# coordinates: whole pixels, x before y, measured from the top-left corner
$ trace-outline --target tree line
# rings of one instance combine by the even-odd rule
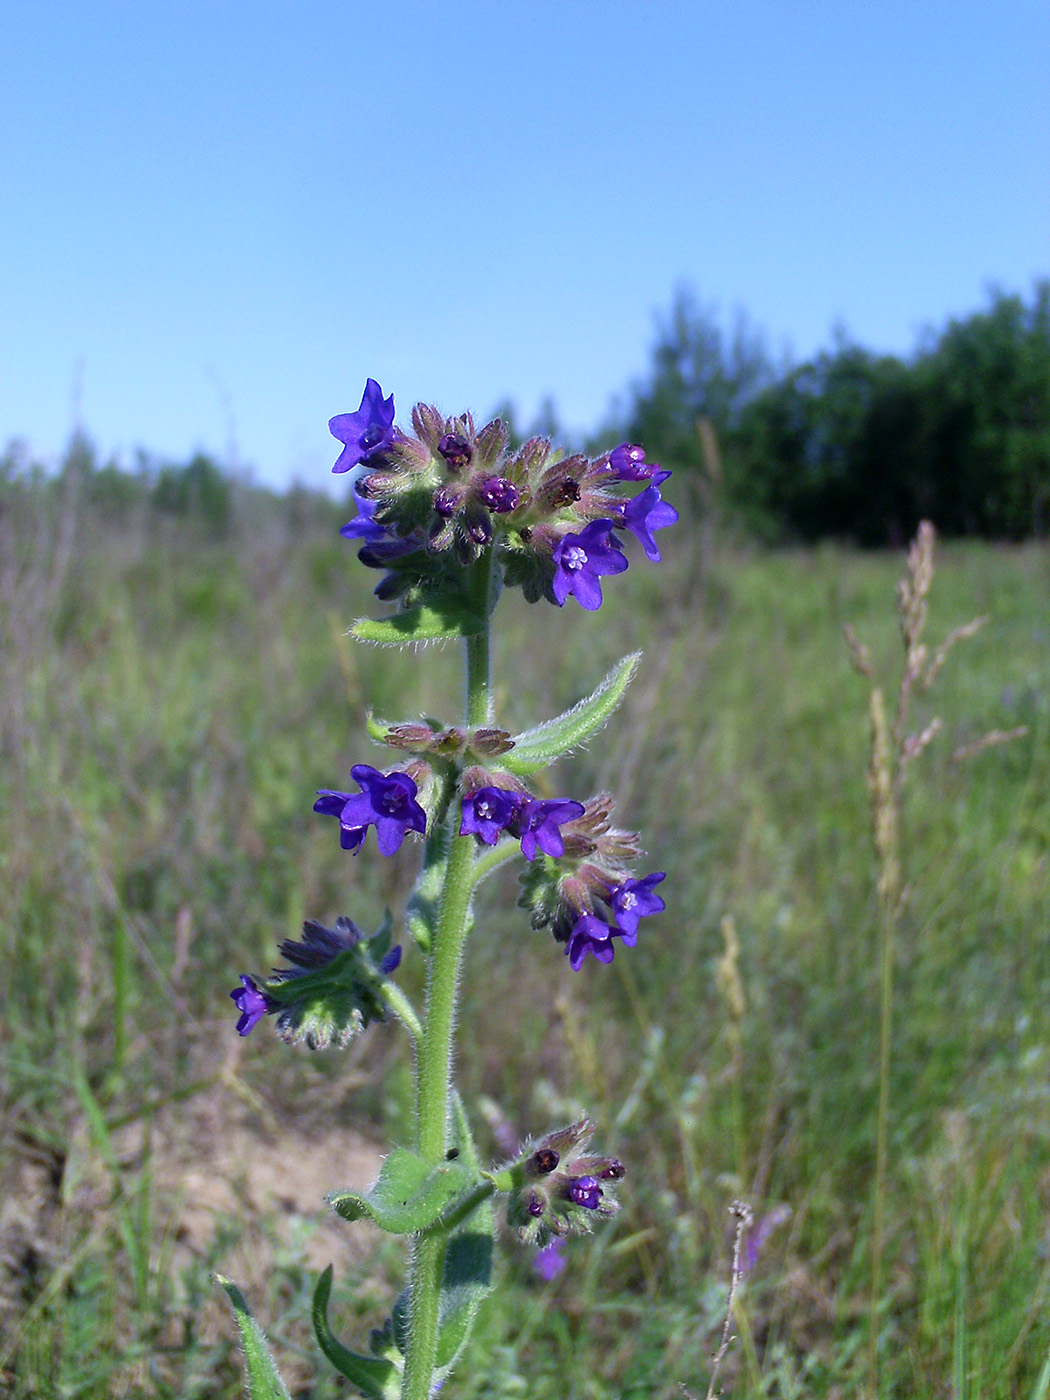
[[[1050,530],[1050,282],[1042,281],[1028,300],[996,290],[987,309],[951,322],[907,359],[870,352],[840,334],[831,348],[802,365],[775,365],[762,335],[741,315],[728,330],[686,290],[679,291],[670,313],[660,324],[648,374],[636,384],[612,431],[645,444],[649,458],[717,481],[723,505],[762,537],[776,541],[838,537],[869,546],[909,539],[920,519],[931,519],[942,533],[1011,540],[1045,536]]]
[[[679,291],[658,326],[648,369],[585,447],[592,451],[625,440],[641,442],[649,457],[681,472],[701,503],[713,502],[752,533],[771,543],[838,538],[871,547],[910,539],[921,519],[931,519],[942,534],[1016,540],[1050,535],[1050,281],[1040,281],[1029,299],[995,290],[987,308],[928,334],[911,358],[876,354],[838,333],[830,349],[799,365],[773,359],[765,335],[742,313],[727,327],[686,288]],[[46,492],[76,487],[77,495],[105,519],[125,518],[133,511],[194,521],[213,539],[226,538],[235,519],[235,502],[273,494],[234,480],[212,457],[198,452],[185,464],[166,462],[140,450],[130,472],[115,461],[100,462],[90,439],[80,431],[71,439],[57,477],[32,462],[23,444],[12,443],[0,457],[0,511],[9,492],[35,484]],[[508,420],[513,440],[538,433],[565,441],[550,398],[528,428],[519,427],[509,400],[495,411]],[[299,510],[310,493],[292,485],[286,499]]]

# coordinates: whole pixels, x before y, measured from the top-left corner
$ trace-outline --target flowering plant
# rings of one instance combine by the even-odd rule
[[[603,582],[629,568],[621,536],[631,532],[652,561],[661,558],[654,533],[678,518],[659,490],[669,473],[646,461],[642,448],[627,443],[596,458],[562,454],[540,437],[512,451],[499,419],[477,428],[469,413],[449,420],[424,404],[413,409],[411,435],[396,427],[393,400],[370,378],[358,410],[332,418],[329,428],[344,447],[333,470],[352,471],[357,514],[340,533],[361,543],[358,560],[382,573],[374,593],[398,606],[391,616],[356,621],[349,634],[362,641],[398,645],[456,639],[466,655],[466,705],[462,723],[368,720],[369,736],[396,755],[386,769],[356,763],[349,774],[359,791],[321,790],[313,810],[338,819],[341,847],[356,856],[371,829],[384,857],[415,840],[421,847],[421,871],[405,910],[403,927],[427,963],[426,1007],[419,1013],[394,978],[403,954],[389,920],[369,936],[344,916],[331,928],[309,920],[301,943],[285,939],[279,951],[289,965],[263,977],[242,974],[234,998],[241,1036],[272,1015],[281,1038],[313,1048],[345,1043],[374,1021],[398,1018],[415,1044],[415,1142],[392,1150],[369,1191],[335,1191],[327,1199],[340,1216],[412,1238],[409,1284],[365,1353],[351,1351],[334,1338],[327,1320],[331,1267],[317,1284],[312,1318],[320,1347],[337,1370],[371,1400],[425,1400],[456,1364],[490,1283],[495,1199],[505,1197],[506,1221],[522,1241],[545,1249],[617,1212],[615,1186],[626,1170],[617,1159],[586,1151],[594,1129],[587,1119],[553,1130],[495,1169],[483,1169],[451,1073],[456,994],[476,889],[493,870],[518,855],[524,858],[520,901],[536,929],[547,927],[577,972],[589,956],[609,964],[617,946],[634,947],[641,919],[662,911],[661,871],[636,877],[639,837],[612,825],[612,797],[541,799],[529,786],[536,774],[599,730],[620,702],[641,658],[628,656],[575,708],[514,737],[494,717],[489,661],[491,620],[503,587],[520,587],[529,601],[599,609]],[[288,1395],[260,1331],[235,1285],[223,1278],[242,1330],[252,1397]]]

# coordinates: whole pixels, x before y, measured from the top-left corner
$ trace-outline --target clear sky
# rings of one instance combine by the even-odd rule
[[[57,455],[77,418],[106,455],[143,446],[181,461],[199,447],[279,485],[294,476],[319,486],[338,453],[326,420],[357,406],[367,375],[395,394],[400,422],[416,398],[483,414],[509,395],[527,420],[549,393],[570,428],[592,428],[647,363],[656,319],[684,281],[728,318],[738,306],[799,359],[828,344],[836,322],[871,350],[910,352],[923,328],[981,308],[991,283],[1029,296],[1035,277],[1050,275],[1050,7],[1045,0],[681,0],[671,3],[348,2],[8,0],[0,30],[0,443],[19,435],[44,457]]]

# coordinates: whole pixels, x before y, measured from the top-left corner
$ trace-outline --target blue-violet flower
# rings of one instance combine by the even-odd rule
[[[578,972],[589,952],[601,963],[610,963],[614,956],[613,937],[619,930],[613,928],[595,915],[587,914],[581,915],[574,925],[567,941],[566,950],[572,970]]]
[[[564,854],[564,843],[559,829],[561,825],[582,816],[585,810],[583,804],[573,800],[545,800],[526,798],[520,809],[517,825],[523,854],[530,862],[534,859],[538,848],[548,855],[557,858]]]
[[[537,1276],[545,1282],[550,1282],[566,1267],[567,1261],[563,1253],[564,1243],[562,1239],[557,1238],[536,1252],[533,1260],[532,1267]]]
[[[631,500],[623,502],[618,510],[616,524],[631,531],[642,545],[647,556],[651,561],[660,562],[661,556],[652,531],[674,524],[679,519],[677,510],[661,498],[657,481]],[[657,474],[660,480],[666,479],[670,473],[662,472]]]
[[[416,801],[417,785],[408,774],[396,771],[385,775],[369,765],[359,764],[350,770],[363,791],[356,795],[321,789],[313,810],[321,814],[337,816],[340,822],[342,847],[354,851],[359,849],[369,825],[375,825],[378,848],[384,856],[393,855],[400,847],[408,830],[425,833],[427,815]]]
[[[526,799],[521,794],[490,786],[480,788],[464,797],[462,803],[462,817],[459,835],[473,834],[486,844],[494,845],[500,836],[514,821]]]
[[[628,879],[610,891],[608,902],[613,912],[618,932],[622,934],[625,946],[635,946],[638,924],[641,917],[661,912],[666,908],[664,899],[652,892],[654,886],[666,878],[665,872],[656,872],[639,880]]]
[[[236,1025],[237,1033],[242,1037],[247,1036],[254,1027],[271,1009],[271,1003],[264,993],[260,991],[251,976],[241,974],[240,979],[243,986],[229,993],[241,1014]]]
[[[393,394],[384,400],[381,387],[375,380],[368,378],[359,409],[355,412],[336,415],[329,422],[330,433],[345,445],[332,470],[336,473],[342,473],[352,469],[379,450],[389,445],[393,439],[394,403]]]
[[[606,519],[591,521],[580,533],[565,534],[553,551],[555,570],[552,586],[555,601],[561,607],[571,593],[585,610],[596,611],[603,601],[599,576],[621,573],[628,568],[628,561],[618,540],[612,537],[613,521]]]
[[[355,485],[353,492],[353,496],[359,515],[340,528],[340,535],[347,539],[360,538],[366,542],[373,542],[383,538],[386,532],[383,527],[374,520],[376,502],[360,495]]]

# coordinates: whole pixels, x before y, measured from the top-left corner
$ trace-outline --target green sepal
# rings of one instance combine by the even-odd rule
[[[367,1217],[384,1230],[396,1234],[415,1233],[432,1227],[447,1209],[476,1183],[476,1173],[458,1160],[443,1162],[434,1168],[408,1149],[395,1148],[384,1161],[379,1176],[366,1195],[342,1189],[328,1194],[327,1201],[343,1219],[353,1221]]]
[[[473,637],[485,632],[488,620],[460,600],[438,599],[426,604],[416,604],[390,617],[381,619],[361,618],[354,622],[347,634],[356,640],[383,645],[401,645]]]
[[[385,744],[390,727],[389,723],[379,719],[375,716],[373,711],[369,709],[366,714],[366,727],[369,738],[378,744]]]
[[[232,1304],[241,1336],[244,1351],[247,1392],[252,1400],[290,1400],[290,1395],[269,1349],[265,1335],[254,1318],[239,1288],[226,1277],[216,1274],[215,1279],[225,1290]]]
[[[373,1021],[385,1021],[388,1011],[381,989],[382,975],[378,966],[390,948],[392,924],[389,911],[375,934],[363,938],[313,971],[298,967],[291,970],[277,969],[270,979],[258,979],[260,988],[275,1006],[276,1031],[288,1044],[303,1044],[312,1049],[323,1049],[334,1043],[344,1047]],[[352,937],[360,933],[348,919],[342,925],[353,930]],[[315,922],[307,921],[304,934]]]
[[[621,702],[641,660],[641,652],[636,652],[627,656],[614,667],[590,695],[562,714],[514,737],[514,748],[500,758],[501,767],[518,776],[527,776],[541,770],[557,759],[584,742],[606,722]]]
[[[327,1308],[332,1286],[333,1269],[330,1264],[319,1278],[315,1289],[312,1308],[312,1321],[318,1344],[328,1360],[337,1371],[353,1384],[370,1400],[397,1400],[401,1392],[401,1376],[397,1365],[386,1357],[368,1356],[348,1350],[332,1334],[327,1321]]]

